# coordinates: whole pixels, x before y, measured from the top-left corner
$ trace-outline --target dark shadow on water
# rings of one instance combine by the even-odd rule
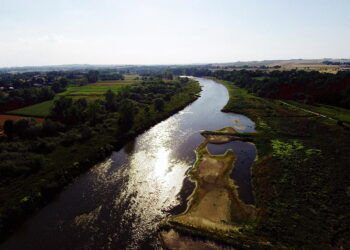
[[[230,176],[238,187],[238,193],[241,200],[247,204],[254,204],[254,198],[252,190],[251,181],[251,168],[256,157],[256,149],[254,145],[250,143],[238,141],[228,142],[230,143],[220,144],[208,144],[208,149],[210,153],[216,155],[220,154],[224,154],[228,149],[232,149],[236,155],[236,160],[234,164],[234,169]]]

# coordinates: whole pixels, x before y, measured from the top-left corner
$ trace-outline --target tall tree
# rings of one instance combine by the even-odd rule
[[[98,81],[98,76],[99,72],[95,70],[90,70],[88,73],[87,77],[88,81],[88,83],[94,83]]]
[[[14,128],[13,130],[14,125],[13,120],[6,120],[4,124],[4,132],[7,137],[11,139],[13,138]]]

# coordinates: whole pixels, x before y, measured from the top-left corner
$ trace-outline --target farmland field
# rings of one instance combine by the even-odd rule
[[[139,76],[137,75],[125,75],[125,80],[100,81],[96,83],[82,86],[69,86],[66,91],[61,93],[57,94],[54,100],[47,101],[18,109],[7,112],[7,114],[19,115],[40,117],[44,117],[48,115],[53,104],[55,99],[65,96],[75,99],[83,98],[89,101],[92,101],[98,99],[103,98],[103,94],[107,92],[110,88],[113,92],[117,93],[120,88],[127,85],[140,82],[140,80],[133,80]]]
[[[28,116],[39,117],[44,117],[48,115],[53,104],[54,100],[51,100],[47,101],[39,103],[33,105],[18,109],[7,112],[7,114],[18,115]]]
[[[109,84],[103,85],[102,84],[98,85],[92,84],[88,84],[90,85],[80,86],[72,86],[68,87],[66,91],[62,93],[58,94],[56,98],[61,96],[65,96],[70,97],[74,99],[84,98],[88,100],[93,100],[101,98],[105,92],[106,93],[110,88],[114,93],[118,92],[118,89],[122,88],[125,84],[113,85]]]
[[[125,80],[109,80],[99,81],[91,85],[99,85],[97,86],[104,85],[127,85],[141,82],[143,80],[137,80],[139,77],[139,75],[135,74],[132,74],[128,75],[124,75]]]

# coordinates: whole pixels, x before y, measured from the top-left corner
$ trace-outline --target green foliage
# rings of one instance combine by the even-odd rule
[[[98,78],[99,72],[95,70],[90,70],[87,75],[87,76],[88,83],[94,83],[98,81]]]
[[[300,150],[304,149],[304,146],[298,140],[294,140],[290,143],[286,142],[283,142],[279,140],[275,139],[276,140],[271,140],[273,151],[272,155],[278,158],[282,159],[286,159],[290,158],[293,154]]]
[[[13,120],[6,120],[4,123],[4,132],[7,137],[12,138],[14,133],[14,125]]]
[[[117,96],[113,91],[109,89],[105,94],[105,95],[106,109],[113,112],[117,111],[118,108],[117,103]]]
[[[222,71],[204,72],[208,76],[218,77],[219,79],[234,82],[238,86],[244,88],[250,93],[263,97],[278,99],[282,99],[301,100],[308,104],[316,102],[331,105],[347,108],[350,108],[350,89],[348,86],[348,80],[350,76],[350,73],[345,71],[340,71],[336,74],[322,73],[315,71],[310,72],[293,70],[287,71],[254,71],[245,70],[233,71]]]
[[[135,115],[137,111],[135,106],[132,101],[131,101],[127,99],[127,100],[123,102],[120,106],[119,111],[120,118],[119,119],[119,124],[122,130],[125,131],[130,129],[131,128],[134,121]]]
[[[94,125],[97,123],[102,121],[105,113],[106,112],[103,103],[97,102],[99,101],[95,101],[89,103],[86,110],[87,115],[87,119],[91,122],[92,125]]]
[[[62,82],[62,78],[61,80],[53,83],[52,85],[52,89],[55,93],[59,93],[64,91],[67,85],[67,84],[68,83],[63,80]]]
[[[156,99],[154,103],[156,110],[161,111],[164,109],[164,103],[162,99]]]
[[[45,120],[42,125],[42,135],[45,136],[54,136],[58,135],[58,132],[60,132],[64,130],[64,125],[58,122],[56,122],[50,119],[45,119]]]
[[[81,135],[81,139],[82,141],[86,141],[90,139],[91,138],[93,134],[93,130],[87,126],[83,126],[80,131]]]

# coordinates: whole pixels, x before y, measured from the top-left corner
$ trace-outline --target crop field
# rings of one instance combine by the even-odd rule
[[[54,100],[51,100],[47,101],[39,103],[33,105],[18,109],[7,112],[7,114],[18,115],[28,116],[39,117],[44,117],[48,115],[53,104]]]
[[[62,93],[58,94],[56,98],[61,96],[65,96],[70,97],[74,99],[84,98],[88,100],[92,100],[99,99],[104,96],[102,95],[107,92],[109,89],[116,93],[118,92],[118,89],[122,88],[122,87],[127,84],[110,85],[112,84],[102,85],[88,84],[90,85],[80,86],[72,86],[68,87],[66,91]]]
[[[128,75],[124,75],[125,80],[110,80],[98,81],[97,83],[91,84],[95,86],[106,85],[110,86],[111,85],[127,85],[132,84],[139,83],[143,80],[139,80],[139,78],[140,76],[136,74],[132,74]]]
[[[295,69],[299,70],[312,71],[318,71],[322,73],[330,73],[335,74],[340,70],[347,68],[339,65],[325,65],[320,63],[316,64],[308,63],[310,64],[304,63],[289,63],[291,64],[282,65],[282,68],[279,70],[290,70]]]
[[[104,81],[100,81],[96,83],[82,86],[69,86],[66,91],[63,92],[56,95],[55,99],[36,104],[7,112],[7,114],[28,116],[39,117],[44,117],[50,114],[50,110],[54,103],[54,100],[64,96],[66,96],[74,99],[78,99],[83,98],[89,101],[91,101],[103,98],[104,93],[106,93],[110,88],[113,92],[117,93],[119,89],[124,86],[136,83],[141,82],[141,80],[135,80],[139,75],[125,75],[125,80]]]

